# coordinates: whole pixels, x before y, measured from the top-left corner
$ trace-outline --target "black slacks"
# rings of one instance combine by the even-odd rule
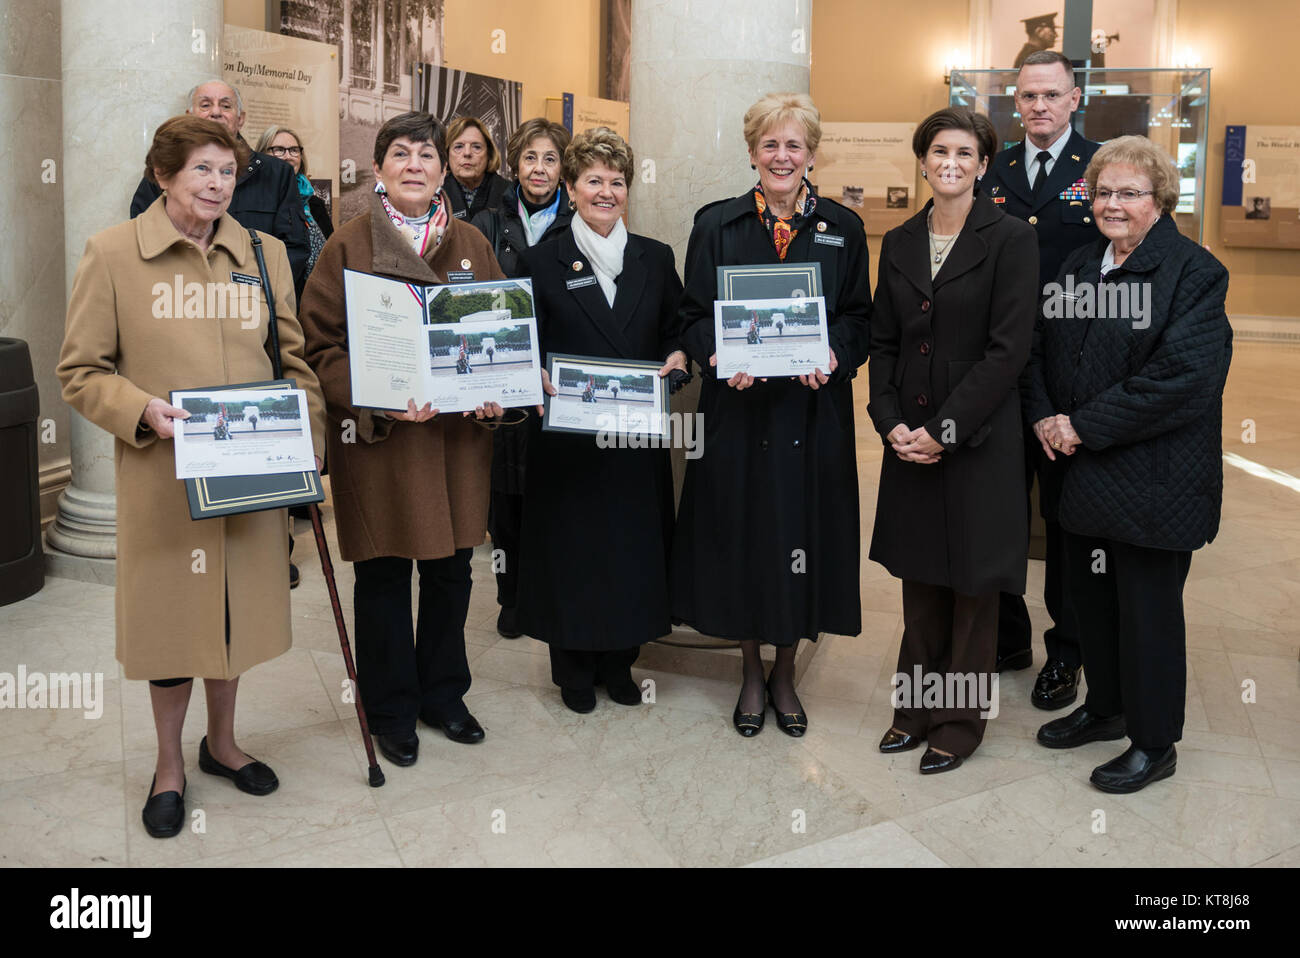
[[[603,680],[626,673],[639,656],[640,646],[608,651],[595,651],[563,649],[553,644],[549,646],[553,682],[562,688],[583,689],[592,687],[597,678]]]
[[[1182,596],[1192,552],[1155,549],[1065,532],[1066,572],[1080,627],[1081,646],[1088,688],[1085,706],[1089,712],[1105,718],[1124,713],[1130,740],[1140,748],[1165,748],[1181,739],[1185,712],[1186,680],[1185,625]]]
[[[382,557],[356,562],[354,595],[357,674],[360,692],[372,733],[378,734],[406,734],[414,731],[417,718],[423,713],[443,721],[461,721],[469,714],[462,700],[472,683],[463,639],[472,583],[470,563],[472,549],[462,549],[445,558],[415,561],[420,575],[417,620],[413,632],[411,609],[412,560],[401,557]]]
[[[516,607],[519,577],[518,573],[524,496],[502,492],[494,489],[491,494],[488,526],[494,553],[494,565],[496,561],[495,551],[501,549],[504,568],[496,572],[497,600],[501,608],[512,609]]]
[[[981,707],[973,707],[968,696],[960,709],[955,701],[944,700],[938,708],[917,708],[921,690],[914,680],[918,665],[922,676],[943,676],[950,673],[973,677],[974,688],[991,689],[995,668],[999,593],[993,592],[978,596],[963,595],[948,588],[904,580],[902,584],[904,627],[896,671],[907,677],[914,701],[895,709],[893,726],[909,734],[926,738],[930,746],[965,758],[972,754],[982,740],[987,720],[980,717]]]

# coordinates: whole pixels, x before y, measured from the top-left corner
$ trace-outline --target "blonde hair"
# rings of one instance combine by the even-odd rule
[[[486,166],[484,176],[491,173],[498,173],[501,165],[501,158],[500,153],[489,131],[484,123],[475,117],[461,116],[451,120],[447,123],[444,139],[446,153],[450,154],[454,143],[471,127],[477,130],[484,139],[487,156]]]
[[[582,172],[594,165],[601,164],[622,174],[630,188],[634,169],[634,156],[631,148],[621,136],[608,127],[600,126],[582,132],[576,135],[564,151],[562,170],[566,183],[573,184]]]
[[[815,153],[822,135],[820,114],[808,93],[768,93],[749,108],[745,113],[743,126],[745,142],[751,154],[756,152],[759,139],[764,132],[786,121],[794,121],[802,127],[806,144],[810,153]]]
[[[1125,135],[1106,142],[1095,153],[1085,172],[1085,176],[1090,194],[1095,196],[1099,176],[1103,169],[1112,164],[1123,164],[1132,166],[1151,179],[1154,199],[1162,214],[1169,214],[1176,208],[1180,195],[1180,178],[1172,159],[1149,139],[1140,135]]]
[[[279,126],[270,126],[260,136],[255,147],[256,152],[263,153],[269,153],[269,148],[276,136],[282,133],[286,133],[294,137],[300,149],[300,175],[309,176],[307,158],[301,137],[293,130],[287,127]]]

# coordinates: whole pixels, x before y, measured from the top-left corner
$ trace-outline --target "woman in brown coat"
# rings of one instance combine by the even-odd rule
[[[410,112],[390,119],[378,133],[373,154],[377,187],[370,211],[341,226],[324,248],[303,294],[302,313],[309,361],[320,378],[329,416],[328,443],[331,484],[341,556],[355,564],[355,631],[360,697],[382,753],[397,765],[412,765],[418,756],[417,717],[461,743],[481,742],[485,734],[462,701],[472,682],[463,642],[471,585],[470,555],[486,536],[492,440],[483,418],[501,415],[501,407],[489,403],[471,415],[440,414],[427,406],[391,416],[352,405],[343,270],[352,269],[423,285],[446,284],[450,272],[460,280],[484,281],[504,278],[482,233],[452,216],[442,185],[447,163],[442,131],[429,113]],[[418,620],[413,634],[410,596],[412,560],[421,574]]]
[[[232,274],[259,275],[249,233],[227,214],[242,147],[219,122],[187,115],[171,119],[158,128],[146,161],[146,176],[165,190],[140,217],[91,236],[75,276],[59,370],[65,400],[89,420],[114,435],[118,552],[116,594],[117,655],[127,679],[149,679],[158,741],[157,771],[142,818],[154,837],[176,835],[184,819],[185,772],[180,737],[194,676],[205,678],[209,732],[200,747],[200,768],[232,779],[243,791],[266,795],[279,784],[270,769],[240,751],[232,727],[239,674],[284,652],[291,644],[286,517],[282,509],[191,521],[184,484],[175,478],[172,419],[189,415],[166,402],[171,390],[272,379],[267,323],[248,321],[267,310],[260,286],[254,288],[258,312],[223,309],[211,316],[205,304],[231,302],[208,295],[233,289]],[[283,243],[263,235],[264,255],[274,294],[284,374],[307,392],[317,457],[323,452],[324,412],[316,378],[302,358],[302,332],[294,314],[293,279]],[[201,288],[203,308],[195,306],[186,283]]]

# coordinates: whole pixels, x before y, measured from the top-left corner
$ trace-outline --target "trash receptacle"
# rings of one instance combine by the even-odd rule
[[[40,534],[37,428],[39,399],[27,344],[21,340],[0,337],[0,606],[15,602],[38,592],[44,585],[44,560]]]

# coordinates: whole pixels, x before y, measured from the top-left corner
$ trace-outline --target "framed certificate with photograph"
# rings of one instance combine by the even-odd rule
[[[669,406],[667,380],[658,375],[662,364],[651,361],[631,361],[553,353],[547,356],[547,369],[552,384],[558,391],[556,396],[546,395],[543,430],[611,436],[619,435],[656,436],[667,440],[669,427]]]
[[[822,295],[821,264],[816,262],[749,265],[717,266],[717,298],[721,300],[783,299],[800,299]]]
[[[828,374],[830,353],[824,298],[819,296],[805,299],[755,299],[715,301],[714,329],[717,358],[716,372],[719,379],[728,379],[739,372],[758,377],[806,375],[818,370]]]
[[[531,283],[527,278],[425,287],[357,271],[344,270],[352,398],[357,407],[405,411],[409,400],[445,412],[472,410],[489,401],[512,407],[540,404],[543,398]]]

